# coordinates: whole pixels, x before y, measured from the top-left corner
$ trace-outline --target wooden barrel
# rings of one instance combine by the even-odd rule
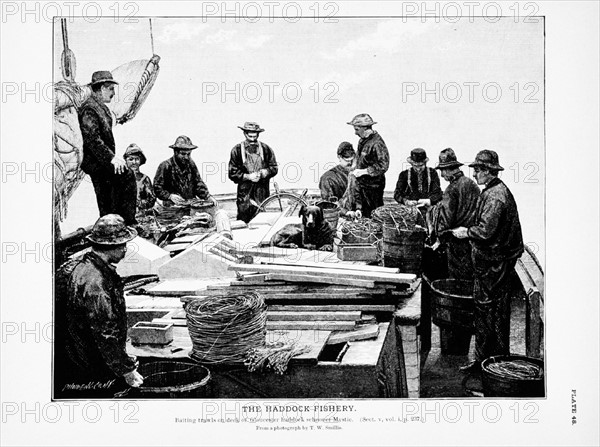
[[[395,226],[387,224],[383,224],[383,241],[382,245],[383,259],[383,265],[386,267],[395,267],[400,268],[403,273],[413,273],[418,275],[422,273],[422,261],[426,231],[420,227],[410,230],[399,229]]]
[[[323,213],[324,220],[328,223],[333,230],[336,231],[338,226],[339,216],[340,210],[338,204],[333,202],[327,201],[319,201],[316,205],[320,207]]]
[[[506,356],[495,356],[485,359],[482,363],[482,378],[483,392],[485,397],[545,397],[544,380],[544,363],[542,360],[520,355],[508,355]],[[517,378],[504,374],[499,373],[491,369],[491,365],[501,362],[510,362],[515,360],[539,367],[541,370],[541,374],[535,377],[521,378]]]
[[[440,279],[431,282],[431,311],[433,323],[440,327],[441,354],[462,355],[467,355],[473,331],[473,315],[474,311],[473,288],[473,281],[453,279]]]

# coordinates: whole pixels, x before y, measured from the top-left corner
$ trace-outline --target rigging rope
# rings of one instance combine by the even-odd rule
[[[150,32],[151,46],[152,50],[152,54],[154,55],[156,54],[154,50],[153,30],[152,27],[152,20],[150,19],[149,18]]]

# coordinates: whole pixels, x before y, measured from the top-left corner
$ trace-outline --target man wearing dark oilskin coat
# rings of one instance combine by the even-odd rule
[[[138,373],[136,359],[126,353],[127,325],[126,308],[122,281],[114,265],[124,258],[126,251],[126,243],[136,236],[136,231],[126,226],[121,216],[110,214],[99,218],[87,239],[93,244],[90,251],[63,264],[56,275],[55,289],[56,303],[55,309],[54,378],[54,398],[112,398],[114,394],[129,387],[139,387],[144,378]]]
[[[505,184],[498,178],[498,172],[504,169],[500,166],[497,153],[490,150],[483,150],[478,153],[474,162],[468,166],[474,167],[474,176],[478,184],[484,188],[478,200],[475,223],[469,227],[458,227],[453,232],[457,238],[468,238],[472,246],[472,258],[474,270],[474,300],[475,360],[461,368],[464,371],[473,372],[480,371],[482,360],[495,355],[508,355],[510,347],[510,312],[511,298],[516,291],[515,286],[518,280],[515,270],[515,264],[524,251],[523,239],[517,206],[512,194]]]
[[[376,124],[368,114],[358,114],[348,124],[354,127],[355,133],[359,138],[357,149],[357,155],[350,175],[355,176],[358,200],[355,207],[362,212],[363,217],[371,217],[372,211],[383,205],[383,195],[386,181],[385,174],[389,167],[389,153],[386,145],[380,134],[373,130],[372,126]]]
[[[460,226],[469,227],[475,223],[477,204],[480,193],[478,186],[473,180],[465,176],[459,167],[464,165],[458,161],[453,149],[447,148],[440,152],[438,164],[435,169],[441,170],[441,175],[449,184],[443,193],[442,200],[429,210],[427,219],[431,226],[434,235],[444,246],[447,257],[448,278],[459,279],[473,281],[473,269],[471,255],[471,245],[468,239],[458,239],[453,236],[451,230]]]
[[[106,104],[111,101],[115,93],[114,88],[117,83],[109,71],[93,72],[91,84],[92,94],[79,108],[78,117],[83,140],[83,158],[81,164],[81,169],[90,176],[96,196],[100,216],[113,213],[121,215],[128,226],[137,223],[135,218],[137,197],[137,190],[135,174],[127,166],[124,160],[115,155],[115,143],[112,131],[113,120],[111,114]]]

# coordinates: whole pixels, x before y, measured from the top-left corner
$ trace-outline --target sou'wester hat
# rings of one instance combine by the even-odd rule
[[[132,228],[126,226],[123,218],[117,214],[108,214],[101,217],[95,223],[91,232],[86,238],[94,244],[101,245],[117,245],[124,244],[135,238],[137,236],[137,232]]]
[[[446,148],[440,152],[439,158],[439,162],[435,169],[447,169],[456,168],[463,165],[463,163],[458,162],[454,150],[451,148]]]
[[[169,147],[173,149],[188,150],[193,150],[197,148],[199,146],[197,146],[192,143],[190,138],[184,135],[178,136],[174,144],[169,146]]]
[[[353,126],[364,126],[362,127],[371,126],[378,123],[374,122],[370,115],[365,113],[364,114],[360,114],[356,115],[350,122],[346,123]]]
[[[135,155],[139,157],[140,159],[140,165],[141,165],[145,164],[147,160],[143,152],[137,144],[133,143],[127,147],[123,157],[126,158],[129,156]]]
[[[471,167],[484,167],[489,169],[494,170],[500,171],[505,169],[499,165],[499,161],[498,154],[494,151],[485,149],[481,151],[477,154],[474,162],[468,165]]]
[[[254,122],[245,122],[243,126],[236,126],[240,129],[246,132],[257,132],[259,133],[264,131],[265,130],[261,128],[258,123]]]

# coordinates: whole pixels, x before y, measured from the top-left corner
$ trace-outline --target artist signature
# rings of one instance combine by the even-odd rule
[[[90,382],[83,384],[77,384],[73,383],[69,384],[65,384],[62,390],[88,390],[105,389],[109,389],[115,383],[115,379],[104,382]]]

